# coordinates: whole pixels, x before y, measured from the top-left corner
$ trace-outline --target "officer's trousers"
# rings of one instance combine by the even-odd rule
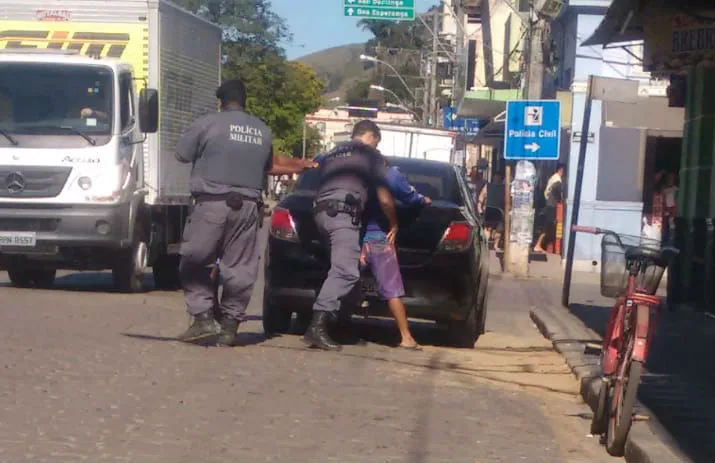
[[[327,238],[330,248],[330,255],[331,265],[326,278],[317,297],[313,307],[313,311],[335,312],[339,310],[341,301],[349,295],[355,289],[360,277],[359,267],[360,251],[360,228],[352,223],[352,217],[347,214],[340,213],[335,217],[329,217],[326,212],[321,212],[316,215],[316,224],[323,235]]]
[[[184,231],[181,253],[180,274],[188,312],[193,316],[211,310],[214,306],[214,284],[210,279],[211,268],[219,257],[219,268],[223,286],[220,308],[223,314],[240,321],[244,318],[257,276],[259,260],[257,245],[259,225],[263,218],[254,202],[244,201],[240,210],[231,209],[224,201],[205,201],[197,204],[188,219]]]

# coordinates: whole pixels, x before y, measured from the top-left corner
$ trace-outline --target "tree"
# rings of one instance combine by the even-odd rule
[[[304,115],[320,108],[323,83],[310,68],[296,62],[288,62],[279,43],[292,39],[284,20],[272,11],[270,1],[266,0],[177,0],[177,4],[223,27],[223,70],[222,75],[224,79],[239,78],[246,84],[248,98],[246,110],[260,118],[270,127],[274,135],[275,149],[282,154],[295,154],[302,151],[303,121]]]

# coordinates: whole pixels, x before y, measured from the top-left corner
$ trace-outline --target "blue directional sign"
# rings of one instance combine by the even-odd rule
[[[504,158],[508,160],[558,160],[560,152],[561,113],[559,100],[517,100],[507,102],[505,130],[505,137]]]
[[[456,108],[452,107],[446,107],[442,109],[443,119],[443,128],[465,134],[467,136],[473,136],[477,134],[479,130],[480,122],[478,119],[472,118],[466,118],[458,117]]]

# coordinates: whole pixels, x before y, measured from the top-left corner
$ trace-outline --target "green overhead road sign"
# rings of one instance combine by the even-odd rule
[[[344,15],[350,17],[356,17],[369,19],[398,20],[413,20],[415,17],[414,4],[414,0],[344,0]]]
[[[344,0],[344,6],[363,7],[391,8],[414,8],[414,0]]]
[[[410,8],[369,8],[345,6],[344,11],[345,16],[380,20],[413,20],[415,17],[414,9]]]

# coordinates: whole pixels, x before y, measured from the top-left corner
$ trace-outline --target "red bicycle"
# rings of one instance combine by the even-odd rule
[[[601,295],[616,298],[615,306],[611,309],[600,355],[602,374],[598,402],[591,424],[591,433],[604,435],[607,452],[614,456],[623,456],[626,442],[631,426],[638,387],[655,328],[661,300],[656,293],[669,260],[680,252],[671,246],[662,247],[659,241],[637,236],[618,234],[610,230],[574,225],[572,231],[604,236],[601,242]]]

